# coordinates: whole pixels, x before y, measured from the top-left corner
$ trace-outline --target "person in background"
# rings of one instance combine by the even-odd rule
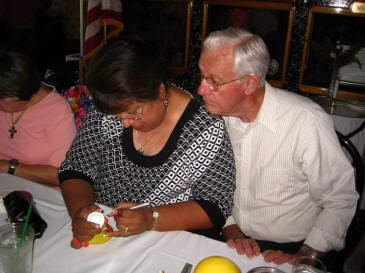
[[[109,43],[94,56],[87,68],[86,77],[86,85],[93,97],[93,103],[59,171],[61,190],[71,218],[74,238],[71,243],[71,247],[78,248],[102,230],[98,225],[86,221],[90,212],[102,210],[95,203],[114,208],[117,231],[107,233],[107,236],[129,236],[152,230],[162,231],[177,230],[187,230],[217,239],[226,219],[230,215],[235,185],[235,173],[233,151],[221,116],[210,115],[203,106],[189,93],[168,83],[166,67],[154,50],[142,42],[128,39],[122,39]],[[127,209],[138,203],[150,202],[152,207],[145,207],[133,210]]]
[[[64,98],[58,94],[54,87],[42,82],[42,73],[30,58],[20,51],[7,48],[0,48],[0,160],[0,173],[4,172],[44,184],[58,186],[58,169],[76,133],[74,116],[70,106]]]
[[[237,179],[232,214],[228,219],[223,230],[228,246],[236,249],[239,254],[245,254],[249,257],[262,254],[265,261],[280,264],[286,262],[293,264],[298,256],[307,255],[322,258],[326,252],[343,248],[347,229],[354,214],[358,197],[354,181],[354,171],[340,145],[330,116],[318,105],[303,96],[272,87],[265,79],[270,59],[266,45],[260,37],[238,28],[230,28],[211,33],[204,42],[199,64],[202,77],[198,92],[202,97],[209,113],[224,115],[236,159]]]

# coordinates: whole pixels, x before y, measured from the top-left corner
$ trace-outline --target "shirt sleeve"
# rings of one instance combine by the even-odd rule
[[[211,126],[205,130],[197,140],[199,147],[193,147],[200,155],[193,161],[192,166],[196,170],[192,171],[195,179],[199,175],[192,188],[194,200],[204,200],[209,202],[204,205],[200,204],[210,218],[215,228],[222,229],[226,219],[231,213],[233,199],[233,195],[235,188],[235,170],[233,153],[229,139],[223,120],[219,119]]]
[[[231,214],[226,220],[224,227],[230,226],[231,225],[235,225],[237,224],[233,216]]]
[[[312,201],[322,208],[316,220],[305,241],[306,244],[320,251],[326,252],[332,249],[339,250],[343,248],[347,229],[355,212],[358,195],[355,188],[354,170],[349,162],[340,145],[331,118],[327,115],[323,113],[319,113],[313,120],[303,134],[303,139],[301,140],[304,144],[303,155],[303,170],[307,174],[309,183],[309,193]]]

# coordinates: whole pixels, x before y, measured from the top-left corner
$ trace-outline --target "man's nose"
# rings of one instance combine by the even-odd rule
[[[198,87],[197,93],[200,95],[205,95],[209,93],[210,91],[210,90],[208,86],[203,79],[200,83],[200,85]]]

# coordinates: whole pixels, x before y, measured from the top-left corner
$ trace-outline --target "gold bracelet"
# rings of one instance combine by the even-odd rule
[[[155,208],[156,207],[151,207],[153,214],[152,213],[153,219],[153,221],[151,226],[148,230],[148,231],[152,231],[156,230],[158,223],[159,218],[159,214]]]

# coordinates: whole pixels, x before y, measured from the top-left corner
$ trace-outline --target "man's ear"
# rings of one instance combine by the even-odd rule
[[[247,75],[244,79],[245,90],[245,94],[248,95],[252,95],[258,88],[260,82],[260,78],[258,76],[254,75]]]

